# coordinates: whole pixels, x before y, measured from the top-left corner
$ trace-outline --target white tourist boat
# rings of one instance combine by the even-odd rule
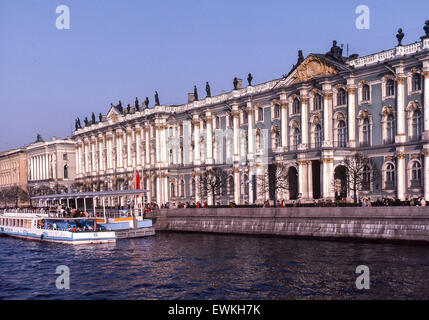
[[[95,219],[87,218],[58,218],[42,213],[35,213],[24,210],[16,210],[16,212],[10,212],[6,211],[0,214],[0,235],[4,235],[22,239],[49,242],[72,244],[93,244],[115,242],[118,236],[112,231],[101,231],[102,227],[98,226]]]

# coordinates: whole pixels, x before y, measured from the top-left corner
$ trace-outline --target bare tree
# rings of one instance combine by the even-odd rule
[[[18,186],[11,186],[13,187],[4,188],[2,192],[4,199],[5,204],[8,202],[14,204],[16,208],[18,208],[20,202],[26,202],[28,199],[28,195],[26,191],[22,188]]]
[[[227,176],[226,172],[221,168],[215,167],[205,171],[205,172],[201,174],[199,181],[199,187],[201,192],[200,194],[205,196],[210,195],[213,197],[213,201],[216,202],[216,199],[220,196],[222,192],[222,188],[224,187]]]
[[[358,191],[366,190],[370,190],[371,184],[378,180],[380,176],[380,172],[375,162],[371,159],[361,153],[357,153],[353,155],[348,157],[344,161],[344,166],[346,170],[346,176],[348,187],[353,193],[353,198],[355,205],[358,201]]]
[[[261,175],[258,175],[257,180],[258,192],[258,196],[266,200],[266,194],[268,193],[272,199],[277,200],[277,194],[280,192],[289,190],[289,179],[287,167],[284,163],[276,163],[268,165],[268,170]]]

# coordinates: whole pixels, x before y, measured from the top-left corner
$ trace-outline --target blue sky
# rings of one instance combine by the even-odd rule
[[[327,53],[334,39],[340,44],[350,44],[350,53],[357,53],[361,56],[394,47],[396,43],[395,33],[400,26],[404,29],[406,44],[417,41],[423,34],[424,21],[429,19],[429,1],[375,1],[353,0],[331,1],[268,1],[184,0],[180,1],[94,0],[0,0],[0,102],[1,106],[0,129],[0,150],[26,145],[35,140],[38,132],[47,140],[53,136],[65,137],[71,134],[75,118],[108,111],[109,105],[121,99],[124,105],[134,102],[136,95],[142,102],[147,95],[153,104],[153,94],[157,89],[162,104],[179,104],[187,102],[187,95],[197,84],[200,96],[204,96],[205,81],[210,81],[213,95],[232,89],[232,81],[235,76],[245,79],[250,71],[256,84],[280,77],[288,72],[297,59],[297,50],[302,49],[306,57],[309,53]],[[70,6],[71,30],[57,30],[55,26],[57,5]],[[357,30],[355,9],[360,3],[370,7],[370,30]]]

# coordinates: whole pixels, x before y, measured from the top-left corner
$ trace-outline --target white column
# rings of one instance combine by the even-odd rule
[[[283,99],[282,97],[280,102],[281,110],[281,143],[282,147],[286,149],[288,145],[288,137],[287,133],[288,123],[287,115],[288,117],[287,110],[287,104],[286,97],[285,95]]]
[[[96,171],[96,164],[95,160],[96,152],[96,140],[94,136],[92,139],[91,137],[91,169],[92,173],[95,173]]]
[[[313,199],[313,184],[312,167],[312,163],[311,161],[307,161],[307,198],[309,199]]]
[[[396,154],[397,160],[397,196],[401,201],[405,201],[405,190],[406,180],[405,159],[405,154],[403,153],[398,153]]]
[[[239,115],[238,106],[234,104],[232,113],[233,119],[233,158],[234,162],[238,162],[239,160]]]
[[[306,187],[305,182],[306,184],[306,161],[298,161],[298,194],[299,192],[302,196],[302,198],[305,198],[305,191]]]
[[[301,142],[302,144],[307,146],[308,144],[308,107],[307,109],[308,103],[308,99],[305,95],[306,91],[303,91],[304,93],[301,98]]]
[[[213,143],[212,120],[212,116],[210,111],[207,111],[206,114],[206,161],[205,163],[209,164],[213,164]]]
[[[193,118],[194,132],[194,165],[199,165],[200,163],[200,137],[199,122],[198,115],[194,114]]]
[[[117,167],[121,169],[123,168],[123,133],[124,132],[120,131],[118,132],[117,133],[116,143],[117,151]]]
[[[425,149],[423,152],[424,158],[424,169],[423,173],[424,185],[424,197],[426,201],[429,201],[429,149]]]
[[[98,161],[98,169],[100,174],[104,173],[105,167],[104,169],[104,164],[105,162],[103,156],[104,144],[103,142],[105,141],[103,136],[99,134],[98,139],[98,154],[99,152]]]
[[[424,130],[425,132],[429,132],[429,61],[427,61],[427,63],[423,65],[425,66],[427,64],[428,71],[424,71],[423,73],[424,81]]]
[[[334,181],[333,164],[334,160],[335,159],[327,157],[329,158],[322,158],[322,177],[323,191],[322,189],[324,199],[329,199],[334,197],[333,193],[334,185],[333,179]]]
[[[406,138],[405,133],[405,102],[404,77],[400,76],[398,77],[397,78],[397,141],[395,142],[405,142]]]
[[[126,134],[127,144],[127,166],[128,168],[132,167],[132,163],[131,146],[132,142],[131,137],[131,131],[127,130]]]
[[[255,153],[254,148],[255,144],[254,139],[255,137],[254,128],[253,111],[252,104],[249,100],[249,102],[247,102],[248,124],[248,158],[251,162],[254,158]]]
[[[234,201],[236,204],[240,204],[240,193],[241,189],[240,176],[239,170],[238,168],[234,168]]]
[[[349,146],[352,147],[356,147],[356,116],[355,101],[356,99],[355,95],[356,89],[353,87],[349,87],[347,91],[348,91],[348,131],[348,138]],[[351,81],[350,79],[349,82]]]
[[[84,144],[84,160],[85,172],[87,175],[90,171],[89,162],[89,141],[86,140]]]
[[[327,145],[331,145],[332,143],[332,119],[331,115],[332,105],[332,93],[329,91],[327,91],[323,93],[324,102],[323,107],[323,128],[324,132],[323,136],[325,144]]]
[[[141,165],[141,147],[140,149],[141,141],[141,129],[139,128],[137,128],[135,132],[136,150],[136,165],[139,166]]]
[[[110,170],[113,168],[112,157],[113,159],[112,154],[113,150],[112,149],[112,136],[110,135],[111,136],[106,136],[107,150],[107,169]]]

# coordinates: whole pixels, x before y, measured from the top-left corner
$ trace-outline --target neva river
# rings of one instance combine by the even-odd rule
[[[199,234],[161,233],[151,238],[119,241],[112,245],[71,246],[25,241],[8,238],[0,238],[0,299],[375,299],[429,299],[429,247],[421,245],[405,245],[301,240],[247,236]],[[370,290],[357,290],[355,284],[356,277],[355,270],[358,265],[367,265],[370,269]],[[55,283],[58,275],[54,273],[58,264],[70,267],[70,290],[57,290]]]

